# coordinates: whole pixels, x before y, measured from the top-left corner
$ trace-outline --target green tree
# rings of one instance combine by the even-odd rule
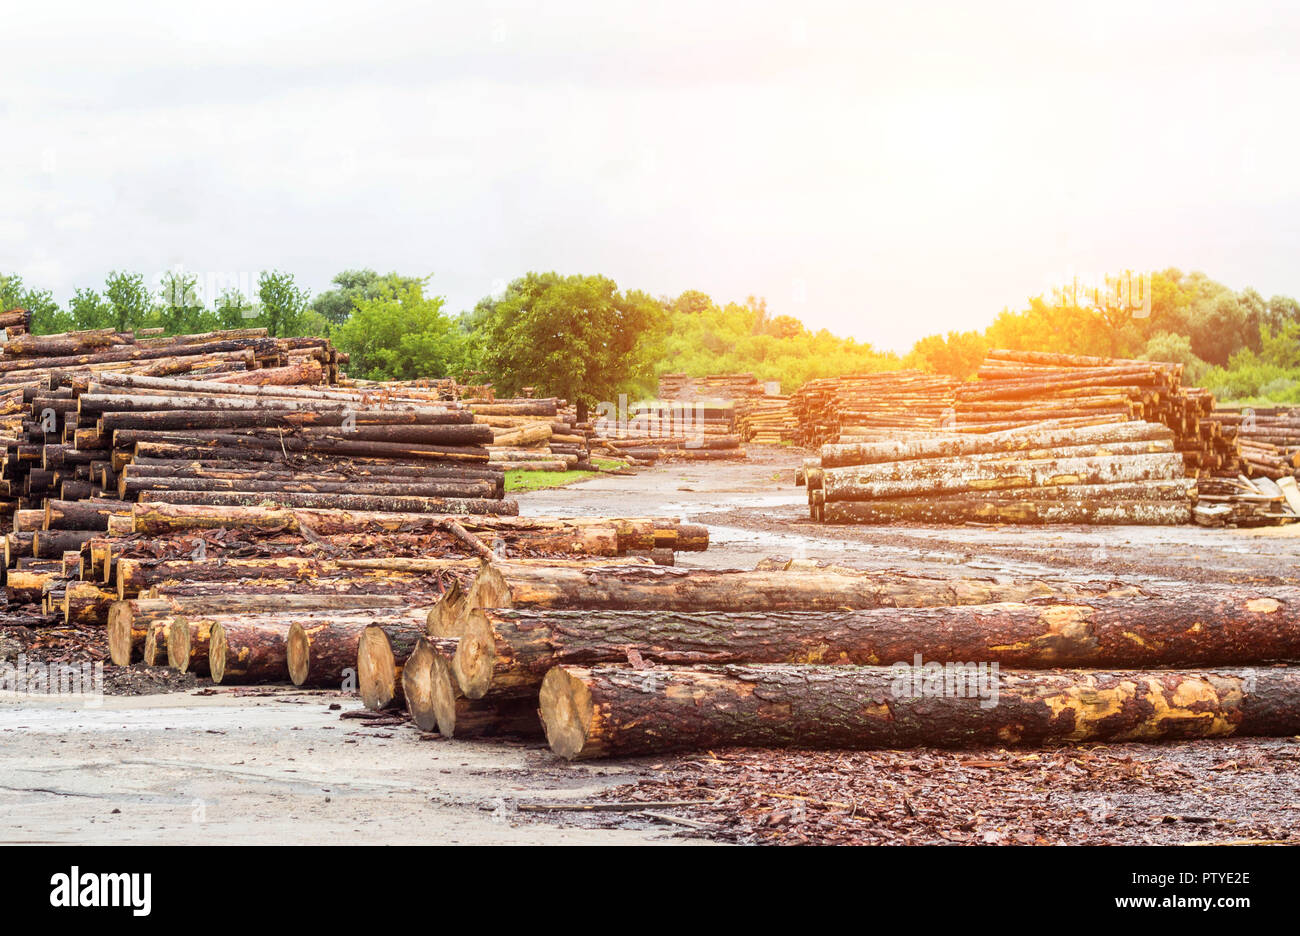
[[[495,384],[506,394],[516,393],[524,386],[536,386],[541,393],[565,398],[577,404],[581,415],[595,402],[615,399],[618,393],[650,379],[651,363],[665,319],[662,305],[640,291],[620,292],[615,282],[603,276],[563,276],[553,273],[531,273],[511,283],[501,299],[486,299],[480,304],[485,320],[482,336],[482,359]]]
[[[297,287],[293,275],[274,270],[262,272],[259,277],[259,300],[261,321],[271,336],[293,336],[311,332],[311,321],[308,317],[309,305],[309,294]]]
[[[447,376],[460,365],[465,336],[455,321],[443,313],[444,297],[424,295],[426,280],[403,279],[383,282],[376,297],[357,299],[351,316],[334,333],[335,344],[350,355],[349,371],[369,379],[413,379]]]
[[[16,309],[25,309],[31,313],[31,331],[36,334],[46,334],[71,329],[71,317],[61,310],[50,291],[26,287],[21,277],[16,274],[0,274],[0,311],[10,311]]]
[[[399,290],[418,284],[423,288],[425,280],[418,278],[402,276],[393,271],[382,276],[372,269],[342,271],[331,280],[336,288],[319,294],[312,303],[312,308],[334,327],[347,321],[359,300],[377,298],[384,294],[385,288],[390,286]]]
[[[111,307],[111,321],[106,325],[97,327],[111,327],[120,332],[130,331],[138,328],[147,327],[153,304],[142,275],[137,273],[131,274],[119,271],[112,271],[106,279],[104,296]]]
[[[115,327],[115,316],[112,304],[98,293],[91,289],[78,288],[69,303],[69,313],[71,320],[71,329],[80,330],[98,329]]]
[[[234,288],[226,288],[216,301],[215,315],[220,329],[230,329],[256,327],[255,323],[259,316],[258,307],[241,291]]]
[[[197,275],[180,272],[167,272],[163,277],[159,292],[156,312],[159,324],[168,335],[201,333],[214,330],[219,324],[219,317],[215,312],[208,310],[199,296]]]

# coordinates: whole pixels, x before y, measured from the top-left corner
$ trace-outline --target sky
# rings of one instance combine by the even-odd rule
[[[180,267],[209,289],[254,282],[260,269],[285,269],[316,294],[343,268],[426,275],[451,312],[465,310],[528,270],[602,274],[657,296],[699,288],[721,302],[764,296],[770,311],[895,351],[930,333],[983,328],[1000,312],[1073,277],[1175,266],[1265,294],[1300,295],[1300,5],[1253,3],[858,3],[382,2],[5,3],[0,31],[0,268],[65,300],[79,287],[100,288],[110,269],[140,271],[151,282]]]

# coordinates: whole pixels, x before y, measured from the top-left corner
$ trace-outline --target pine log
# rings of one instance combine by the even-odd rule
[[[979,661],[1026,669],[1057,667],[1133,668],[1259,664],[1300,659],[1300,588],[1254,590],[1233,586],[1183,594],[1131,597],[1106,597],[1047,604],[1006,603],[938,608],[897,608],[850,611],[708,612],[504,609],[471,610],[451,666],[459,687],[467,697],[531,695],[552,666],[624,663],[633,650],[645,661],[662,664],[785,663],[883,665],[910,661],[918,654],[927,659]]]
[[[233,616],[211,624],[208,664],[213,683],[240,684],[287,681],[288,675],[285,644],[288,628],[287,623],[243,620]]]
[[[169,596],[158,598],[140,598],[113,602],[107,613],[107,631],[110,659],[116,665],[124,666],[139,658],[148,625],[156,621],[170,621],[179,615],[193,618],[218,614],[265,614],[281,611],[353,611],[370,609],[407,607],[412,600],[406,595],[289,594],[231,593],[226,589],[224,594],[195,596]]]
[[[1180,525],[1190,522],[1192,506],[1190,501],[1072,501],[1055,498],[1008,498],[999,500],[984,498],[900,499],[891,500],[838,501],[821,504],[821,519],[827,523],[878,524],[898,523],[965,523],[969,522],[1035,524],[1075,523],[1097,525]]]
[[[311,616],[296,616],[290,625],[286,640],[286,654],[289,678],[293,685],[316,688],[322,687],[343,688],[351,681],[356,682],[360,636],[367,627],[378,624],[404,624],[418,628],[422,627],[425,612],[408,610],[403,607],[384,611],[377,610],[361,615],[353,613],[323,613]]]
[[[1290,736],[1300,733],[1300,672],[1289,669],[1198,671],[1002,671],[972,685],[963,674],[931,674],[929,681],[909,667],[831,667],[775,664],[697,668],[556,667],[545,676],[540,694],[541,716],[552,751],[568,759],[660,753],[734,746],[846,749],[1044,745],[1061,743],[1177,740],[1229,736]],[[942,694],[955,679],[963,681],[958,694]]]
[[[358,691],[366,708],[374,710],[401,706],[403,702],[402,669],[415,646],[418,639],[423,636],[423,627],[401,624],[382,625],[372,624],[364,629],[360,638],[357,657],[357,675]]]

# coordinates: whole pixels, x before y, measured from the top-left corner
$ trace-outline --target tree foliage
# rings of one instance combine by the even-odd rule
[[[502,298],[484,298],[475,311],[480,359],[500,393],[513,394],[530,385],[541,395],[559,396],[584,406],[615,399],[618,393],[635,389],[649,381],[665,318],[664,306],[641,291],[620,291],[613,280],[599,275],[563,276],[553,273],[531,273],[510,283]]]
[[[335,343],[350,355],[349,373],[370,379],[408,379],[445,376],[461,368],[465,338],[454,320],[443,313],[444,299],[439,296],[429,297],[424,294],[426,279],[394,278],[380,282],[376,296],[355,299],[353,310],[345,322],[332,333]]]

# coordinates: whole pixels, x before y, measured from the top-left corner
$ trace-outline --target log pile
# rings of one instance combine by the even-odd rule
[[[797,443],[810,448],[829,443],[878,440],[946,431],[952,421],[957,381],[913,371],[893,371],[881,373],[812,380],[801,387],[791,396],[791,409],[798,424]]]
[[[963,432],[989,432],[1022,427],[1049,420],[1083,426],[1118,421],[1144,421],[1158,423],[1170,428],[1190,476],[1207,477],[1218,471],[1238,471],[1236,439],[1223,433],[1222,422],[1213,418],[1214,400],[1207,390],[1181,386],[1182,365],[1169,363],[994,349],[988,352],[975,381],[959,387],[956,396],[954,428]]]
[[[566,759],[651,754],[739,745],[832,748],[1051,744],[1090,741],[1200,738],[1250,734],[1287,736],[1300,730],[1300,677],[1288,669],[1240,669],[1300,656],[1300,590],[1212,586],[1193,595],[1144,591],[1122,585],[952,580],[798,567],[742,571],[679,570],[632,566],[549,567],[500,561],[486,563],[447,613],[431,615],[425,633],[372,626],[375,647],[358,671],[373,671],[372,706],[404,704],[418,726],[454,736],[537,733],[537,712],[551,748]]]
[[[743,441],[761,444],[789,444],[797,441],[798,425],[789,396],[769,396],[749,399],[738,402],[736,410],[736,423],[737,433]]]
[[[1196,486],[1187,476],[1171,430],[1157,423],[1135,422],[1087,426],[1053,425],[971,434],[950,434],[904,441],[824,445],[819,463],[803,470],[812,519],[830,523],[960,522],[1139,524],[1178,524],[1190,522]]]

